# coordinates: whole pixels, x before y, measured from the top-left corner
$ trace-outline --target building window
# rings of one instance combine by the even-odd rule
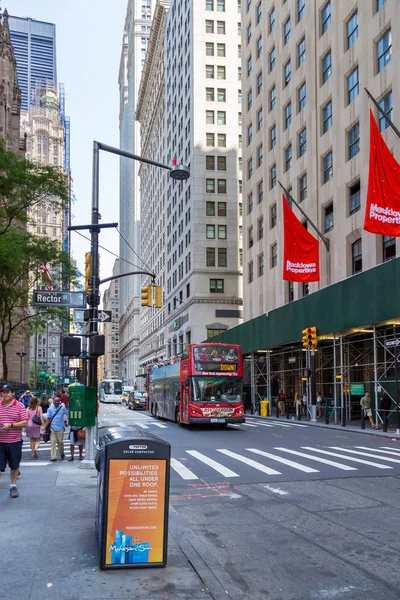
[[[220,12],[225,12],[225,0],[217,0],[217,11]]]
[[[224,280],[222,279],[210,279],[210,293],[224,293]]]
[[[303,282],[302,285],[302,296],[304,297],[308,295],[309,293],[309,283],[305,282]]]
[[[332,125],[332,102],[331,100],[326,103],[322,109],[323,132],[324,133],[325,133],[329,130]]]
[[[217,91],[217,101],[220,102],[225,102],[226,100],[226,89],[222,88],[218,88]]]
[[[215,95],[214,88],[206,88],[206,101],[214,101]]]
[[[263,180],[262,180],[258,183],[257,187],[257,191],[258,203],[260,204],[263,200]]]
[[[247,28],[247,44],[249,44],[251,40],[252,34],[252,27],[251,23],[250,23]]]
[[[264,254],[262,254],[258,256],[258,277],[260,277],[264,275]]]
[[[327,30],[331,23],[331,5],[330,0],[325,4],[321,12],[321,29],[322,35]]]
[[[259,59],[262,53],[262,51],[263,45],[262,36],[260,36],[257,40],[257,56]]]
[[[270,169],[270,189],[272,189],[275,187],[276,183],[277,174],[276,169],[276,164],[274,164]]]
[[[288,302],[290,303],[294,301],[294,285],[292,281],[288,281],[287,283],[288,293]]]
[[[215,257],[215,248],[206,248],[206,266],[209,267],[214,267],[216,266]]]
[[[360,181],[357,181],[356,183],[349,187],[349,213],[350,215],[356,212],[360,209],[361,205],[360,192]]]
[[[248,94],[247,95],[247,107],[249,111],[252,105],[252,90],[249,90]]]
[[[206,10],[209,11],[213,11],[214,9],[214,0],[206,0]]]
[[[206,33],[214,33],[214,21],[212,20],[206,20]]]
[[[325,233],[330,231],[333,227],[333,203],[332,203],[325,207],[324,212],[324,225]]]
[[[206,55],[209,56],[214,56],[214,43],[207,42],[206,45]]]
[[[360,147],[359,132],[359,123],[356,123],[348,132],[348,154],[349,160],[353,158],[359,151]]]
[[[358,67],[356,67],[347,78],[348,98],[348,102],[349,104],[358,96],[359,92],[359,74]]]
[[[225,248],[218,248],[218,267],[227,267],[227,249]]]
[[[218,147],[226,147],[226,134],[218,134],[217,137],[218,143]]]
[[[217,33],[220,34],[225,34],[225,22],[221,21],[217,21]]]
[[[250,145],[252,141],[253,132],[252,123],[250,123],[247,128],[247,145]]]
[[[299,22],[303,18],[305,10],[305,0],[297,0],[297,21]]]
[[[276,243],[271,246],[271,268],[273,268],[277,266],[277,245]]]
[[[284,83],[286,86],[290,82],[291,76],[291,61],[290,59],[285,63],[284,68]]]
[[[217,161],[217,169],[220,171],[226,171],[226,156],[218,156]]]
[[[248,214],[250,214],[253,210],[253,194],[251,191],[248,196]]]
[[[227,239],[227,226],[225,225],[218,225],[218,239]]]
[[[307,197],[307,174],[305,173],[304,175],[299,178],[299,201],[300,203],[304,201]]]
[[[226,55],[226,45],[223,43],[217,43],[217,56],[220,57],[225,57]]]
[[[277,207],[276,203],[275,203],[270,206],[270,229],[272,229],[276,226],[277,222]]]
[[[206,124],[214,124],[214,111],[207,110],[206,113]]]
[[[276,144],[276,125],[272,125],[274,126],[270,129],[270,149],[272,149]]]
[[[259,131],[261,128],[263,120],[263,112],[261,107],[257,112],[257,130]]]
[[[256,7],[256,20],[257,24],[259,23],[262,17],[262,0],[260,0]]]
[[[376,5],[377,3],[376,10],[378,11],[383,7],[386,2],[386,0],[376,0]]]
[[[206,192],[209,193],[215,193],[215,179],[206,179]]]
[[[286,172],[291,168],[292,164],[292,145],[290,144],[285,150],[285,170]]]
[[[219,194],[226,194],[227,187],[226,186],[226,179],[218,179],[217,182],[217,190]]]
[[[270,33],[274,30],[275,26],[275,8],[273,8],[269,14],[269,33]]]
[[[215,239],[215,225],[206,225],[206,238],[209,239]]]
[[[263,161],[263,145],[261,144],[257,149],[257,167],[259,167],[262,165]]]
[[[225,80],[226,78],[226,67],[224,66],[217,66],[217,79],[220,80]]]
[[[275,108],[276,102],[276,90],[275,86],[270,90],[269,95],[269,102],[270,110],[272,110]]]
[[[330,49],[322,59],[322,82],[324,83],[328,80],[332,73],[331,53]]]
[[[262,90],[263,81],[262,72],[259,72],[257,76],[257,95],[259,95]]]
[[[305,107],[306,103],[306,83],[304,82],[300,87],[298,90],[298,112],[299,112]]]
[[[330,180],[333,176],[333,158],[332,151],[329,151],[323,158],[323,184],[324,184]]]
[[[258,218],[258,241],[259,241],[263,238],[264,232],[264,221],[262,216],[259,220]]]
[[[253,231],[253,227],[250,227],[248,231],[248,247],[251,248],[253,247],[254,243]]]
[[[249,283],[253,282],[254,276],[254,274],[253,261],[252,261],[248,263],[248,281]]]
[[[220,125],[226,125],[226,112],[224,111],[217,111],[217,124]]]
[[[284,129],[287,129],[290,124],[291,124],[292,120],[292,106],[290,101],[285,107],[284,110],[285,124]]]
[[[226,202],[219,202],[217,203],[218,211],[218,216],[221,217],[226,217],[227,215],[227,211],[226,206],[227,206]]]
[[[206,215],[209,216],[215,216],[215,203],[210,201],[207,201],[206,204]]]
[[[253,172],[253,161],[251,157],[248,161],[248,178],[249,180],[252,176]]]
[[[271,72],[275,66],[276,58],[276,54],[275,47],[273,47],[269,53],[269,72]]]
[[[214,78],[214,66],[212,65],[206,65],[206,78]]]
[[[307,139],[306,128],[305,128],[299,132],[298,137],[298,155],[299,157],[303,156],[306,151],[307,147]]]
[[[391,31],[390,29],[378,40],[377,45],[378,68],[378,72],[382,71],[385,66],[390,62],[392,55],[392,46]]]
[[[385,95],[379,103],[379,106],[384,112],[389,119],[392,120],[392,111],[393,107],[392,102],[392,91]],[[379,129],[382,133],[389,125],[388,121],[384,118],[379,111]]]
[[[358,13],[356,10],[347,22],[347,47],[348,49],[352,47],[358,37]]]
[[[247,60],[247,75],[248,77],[251,73],[252,69],[252,59],[251,54]]]
[[[214,147],[215,145],[215,135],[211,133],[206,133],[206,146],[210,147]]]
[[[291,32],[291,22],[290,17],[288,17],[283,26],[283,32],[284,44],[285,46],[288,42],[290,38]]]
[[[396,257],[396,242],[395,237],[383,236],[382,240],[383,244],[383,261],[385,262],[392,259]]]
[[[358,239],[357,241],[352,244],[352,273],[354,274],[358,273],[362,271],[362,243],[361,239]]]
[[[213,156],[206,156],[206,170],[215,170],[215,157]]]
[[[306,49],[306,40],[304,36],[301,41],[298,43],[297,48],[298,61],[297,64],[298,67],[303,63],[305,59]]]

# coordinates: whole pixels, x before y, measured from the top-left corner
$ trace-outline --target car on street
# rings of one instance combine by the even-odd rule
[[[146,398],[144,394],[141,392],[135,391],[129,393],[128,402],[127,404],[129,409],[134,409],[132,410],[141,409],[146,409]]]

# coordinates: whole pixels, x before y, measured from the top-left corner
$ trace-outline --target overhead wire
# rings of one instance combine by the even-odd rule
[[[132,251],[146,268],[147,269],[152,272],[152,270],[145,262],[136,252],[122,234],[118,228],[117,226],[116,229],[117,231],[121,237]]]
[[[139,266],[126,259],[123,258],[106,248],[100,245],[99,244],[99,248],[111,254],[120,260],[121,260],[127,263],[140,270],[143,268]],[[84,235],[75,229],[74,232],[76,233],[85,239],[91,242],[90,238]]]

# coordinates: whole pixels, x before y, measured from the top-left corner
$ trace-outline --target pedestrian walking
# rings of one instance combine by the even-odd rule
[[[64,388],[61,393],[60,399],[61,401],[68,410],[69,397],[68,394]]]
[[[43,415],[46,415],[50,404],[45,392],[43,392],[41,396],[40,403],[40,407],[41,405]]]
[[[51,459],[50,457],[51,462],[57,462],[57,447],[62,461],[65,457],[63,435],[64,437],[64,415],[68,416],[68,411],[61,402],[59,397],[54,396],[53,401],[47,412],[46,423],[47,428],[50,424]]]
[[[302,398],[303,410],[303,415],[307,416],[307,406],[308,402],[307,395],[308,394],[304,393]]]
[[[383,390],[379,403],[379,412],[382,423],[386,423],[387,426],[389,416],[389,412],[391,408],[392,401],[390,397],[385,390],[384,392]]]
[[[283,391],[284,390],[280,390],[279,393],[278,399],[278,403],[280,414],[280,416],[283,416],[285,413],[285,406],[286,396]]]
[[[38,451],[40,444],[40,437],[41,427],[45,425],[45,420],[43,416],[43,412],[38,399],[36,396],[32,396],[29,402],[27,411],[28,417],[28,423],[26,429],[26,434],[30,441],[30,446],[33,458],[38,460]]]
[[[296,416],[298,419],[302,411],[302,400],[299,393],[297,391],[295,394],[295,398],[293,406],[295,410]]]
[[[30,398],[31,400],[32,395],[29,389],[28,389],[20,396],[19,401],[24,404],[25,408],[27,408],[29,403]]]
[[[10,498],[16,498],[20,496],[17,487],[17,480],[19,473],[19,467],[22,456],[22,429],[27,426],[28,420],[27,413],[23,403],[16,400],[13,396],[13,389],[8,385],[3,385],[3,397],[0,402],[0,471],[3,473],[8,463],[10,470]]]
[[[323,417],[322,416],[323,399],[320,392],[317,392],[316,399],[317,414],[317,418]]]
[[[361,407],[365,410],[371,424],[372,428],[377,429],[377,425],[375,425],[372,415],[371,405],[371,401],[369,392],[366,392],[364,396],[361,398],[360,403]]]
[[[78,447],[79,453],[79,460],[83,460],[83,449],[85,442],[85,433],[78,433],[80,432],[84,432],[87,430],[83,427],[71,426],[70,431],[70,451],[71,455],[68,461],[74,461],[74,455],[75,445],[79,446]]]

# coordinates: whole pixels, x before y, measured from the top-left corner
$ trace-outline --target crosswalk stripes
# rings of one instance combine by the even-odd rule
[[[390,448],[391,447],[387,447],[381,446],[381,448],[386,450],[390,450],[390,453],[393,454],[400,454],[400,448],[399,450]]]
[[[185,480],[194,480],[198,479],[198,477],[184,465],[181,462],[174,458],[171,458],[170,464],[173,470]]]
[[[255,461],[247,458],[229,450],[225,449],[217,449],[217,451],[222,453],[256,469],[265,473],[269,475],[278,475],[281,473],[273,469]]]
[[[333,446],[329,448],[331,448],[335,450],[340,450],[344,452],[359,455],[368,457],[377,458],[376,455],[365,452],[362,452],[345,448],[335,447]],[[395,463],[400,464],[400,456],[399,459],[392,459],[394,458],[379,456],[380,460],[382,460]]]
[[[285,448],[279,447],[273,449],[277,450],[292,454],[296,456],[304,457],[304,458],[332,466],[341,470],[348,471],[354,471],[358,469],[345,465],[326,459],[320,457],[316,457],[305,453]]]
[[[293,421],[288,420],[284,422],[273,421],[270,423],[268,423],[268,426],[275,427],[275,426],[280,427],[294,427],[307,428],[310,426],[302,424],[293,422]],[[261,421],[257,420],[250,420],[246,417],[246,423],[254,423],[258,425],[262,425]]]
[[[391,469],[391,467],[387,465],[382,465],[369,461],[362,459],[351,457],[344,456],[338,453],[315,448],[307,447],[302,447],[303,449],[314,452],[330,456],[337,457],[344,459],[348,461],[371,466],[382,469]]]
[[[259,450],[252,448],[247,448],[248,451],[252,452],[271,459],[301,471],[307,473],[318,473],[318,470],[301,464],[282,457],[279,457],[270,453]]]
[[[220,463],[212,459],[197,451],[193,450],[188,450],[187,453],[192,456],[196,458],[205,464],[211,467],[221,474],[227,477],[239,477],[239,475],[230,469],[226,467]]]
[[[370,451],[380,453],[386,454],[388,453],[387,450],[378,449],[370,448],[362,446],[353,446],[358,449]],[[396,456],[397,455],[399,454],[399,451],[394,450],[390,449],[391,451],[390,453]]]

